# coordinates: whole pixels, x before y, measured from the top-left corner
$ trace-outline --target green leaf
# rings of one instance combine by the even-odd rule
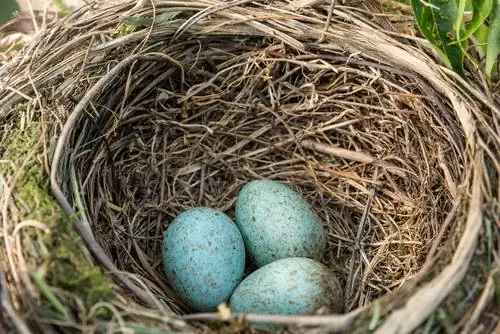
[[[472,19],[466,26],[466,34],[460,39],[466,39],[470,38],[473,34],[483,23],[490,13],[493,6],[494,0],[476,0],[472,2],[473,10],[473,15]]]
[[[0,26],[12,19],[12,14],[19,10],[19,6],[17,2],[14,0],[3,0],[5,1],[0,0],[0,9],[1,7],[0,14]]]
[[[490,23],[488,35],[488,42],[486,55],[485,72],[488,77],[491,77],[495,64],[498,60],[500,52],[500,0],[495,0],[491,13],[489,20]]]
[[[457,25],[460,21],[458,18],[459,9],[455,0],[430,0],[426,2],[422,0],[412,0],[412,5],[418,26],[423,35],[439,50],[439,53],[444,62],[460,75],[464,77],[464,70],[463,66],[465,51],[467,48],[467,40],[463,41],[457,37],[462,36],[465,32],[463,24]],[[461,9],[463,12],[463,5]]]
[[[173,20],[177,16],[183,12],[180,11],[167,11],[158,15],[154,18],[134,16],[126,16],[122,17],[122,22],[133,25],[139,27],[149,27],[155,24],[160,24],[169,22]]]
[[[412,5],[414,13],[419,29],[426,39],[433,43],[434,37],[434,30],[432,24],[432,17],[431,8],[422,4],[419,0],[412,0]]]

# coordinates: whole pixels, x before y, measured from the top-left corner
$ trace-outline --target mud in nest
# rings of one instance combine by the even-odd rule
[[[322,261],[336,272],[345,291],[345,312],[363,309],[374,300],[402,288],[407,281],[430,271],[439,259],[444,267],[460,241],[460,222],[467,213],[464,190],[477,193],[482,170],[473,171],[474,151],[470,141],[476,130],[471,120],[490,131],[484,116],[475,113],[479,103],[473,96],[468,102],[457,93],[452,74],[438,66],[416,48],[393,39],[349,11],[336,10],[331,18],[332,30],[324,31],[328,5],[294,12],[278,1],[271,5],[255,4],[205,6],[192,3],[163,3],[154,9],[134,9],[126,14],[144,17],[172,13],[168,20],[121,37],[105,32],[110,16],[117,20],[115,9],[104,10],[98,15],[81,21],[79,27],[101,26],[103,38],[82,37],[87,46],[80,48],[68,39],[55,48],[53,59],[38,63],[42,67],[63,56],[72,69],[54,64],[53,73],[64,73],[54,86],[64,108],[53,111],[57,119],[65,119],[51,168],[52,191],[66,211],[81,215],[76,226],[94,257],[130,290],[126,297],[168,313],[190,314],[169,288],[161,264],[163,234],[170,221],[185,209],[201,206],[217,208],[234,218],[235,199],[242,186],[253,179],[272,179],[286,183],[303,195],[321,217],[328,235],[328,246]],[[53,45],[48,35],[46,45]]]

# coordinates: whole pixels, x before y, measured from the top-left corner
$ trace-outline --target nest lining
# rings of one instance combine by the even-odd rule
[[[208,18],[173,20],[150,31],[146,29],[108,43],[109,35],[93,48],[78,49],[73,41],[45,41],[61,45],[35,66],[35,73],[43,73],[44,67],[65,54],[65,64],[53,66],[51,75],[36,77],[38,85],[58,77],[55,92],[80,102],[77,106],[67,101],[66,109],[72,111],[60,137],[54,160],[52,181],[60,183],[66,200],[61,205],[69,211],[77,209],[90,224],[103,256],[111,260],[118,270],[133,275],[150,294],[127,296],[179,314],[189,312],[169,289],[160,266],[162,234],[168,222],[185,209],[202,205],[219,208],[232,216],[235,196],[242,185],[254,178],[269,178],[286,182],[303,194],[321,216],[328,231],[329,247],[323,261],[337,272],[347,293],[346,312],[364,306],[375,299],[400,287],[436,257],[436,245],[456,248],[455,240],[442,241],[449,235],[457,235],[457,216],[464,214],[460,191],[470,178],[471,152],[464,139],[474,131],[462,101],[450,92],[450,83],[442,73],[415,49],[409,50],[341,10],[332,18],[337,31],[323,34],[323,21],[317,20],[327,9],[320,6],[309,16],[288,12],[277,5],[277,16],[269,18],[269,9],[258,5],[252,8],[236,7],[216,11]],[[109,9],[81,25],[89,28],[96,23],[104,30],[116,11]],[[166,1],[164,10],[200,11],[196,4],[170,5]],[[67,65],[85,70],[67,72]],[[135,14],[144,15],[152,10],[140,10]],[[373,34],[373,40],[366,40],[366,33]],[[82,236],[89,232],[80,226]],[[263,17],[267,24],[257,24]]]

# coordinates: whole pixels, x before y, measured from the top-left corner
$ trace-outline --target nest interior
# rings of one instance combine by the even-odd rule
[[[328,233],[328,249],[323,262],[335,270],[345,287],[347,311],[360,307],[400,286],[422,267],[433,241],[451,208],[464,159],[463,135],[450,105],[439,101],[440,94],[419,77],[362,57],[357,57],[334,45],[329,50],[298,50],[268,36],[221,36],[209,33],[198,37],[186,36],[135,60],[90,101],[84,116],[78,120],[70,146],[77,181],[87,217],[97,241],[120,270],[138,275],[160,300],[179,312],[178,301],[170,294],[161,266],[162,236],[169,221],[186,209],[201,206],[217,208],[234,217],[234,204],[240,187],[253,179],[273,179],[287,183],[302,194],[320,216]]]
[[[81,215],[77,228],[91,250],[107,267],[133,278],[139,289],[133,289],[125,297],[181,315],[190,312],[169,288],[161,266],[162,236],[169,222],[186,209],[201,206],[215,207],[234,217],[234,205],[239,189],[250,180],[267,178],[287,183],[303,195],[323,220],[328,236],[328,248],[322,261],[336,272],[344,288],[346,312],[365,307],[378,298],[396,290],[417,274],[434,263],[439,249],[452,253],[458,244],[459,218],[465,214],[463,191],[471,180],[472,152],[466,139],[472,132],[467,109],[479,109],[475,103],[457,99],[451,79],[418,48],[404,45],[373,27],[369,20],[339,8],[331,18],[332,29],[325,31],[325,21],[330,9],[327,4],[292,11],[287,3],[238,5],[162,2],[153,9],[128,6],[108,9],[71,25],[59,24],[60,34],[44,39],[44,47],[55,50],[48,58],[38,60],[38,85],[54,79],[52,92],[68,111],[54,117],[65,120],[52,164],[52,187],[63,208]],[[148,27],[136,20],[124,22],[119,18],[125,10],[130,17],[163,17],[163,21]],[[100,39],[81,32],[99,29]],[[41,74],[50,65],[52,73],[48,78]],[[70,39],[77,33],[78,41]]]

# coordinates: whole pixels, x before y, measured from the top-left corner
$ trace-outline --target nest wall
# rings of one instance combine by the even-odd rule
[[[75,228],[92,256],[114,281],[115,307],[127,314],[130,306],[189,322],[165,321],[170,328],[203,327],[198,321],[217,319],[217,315],[195,315],[170,290],[161,268],[162,236],[169,222],[182,211],[195,206],[213,206],[234,217],[234,204],[239,189],[251,179],[269,178],[287,183],[304,196],[323,220],[328,236],[328,250],[322,261],[338,274],[346,296],[345,313],[294,317],[248,315],[247,319],[261,319],[293,325],[325,326],[336,331],[376,329],[382,333],[409,332],[427,320],[465,276],[481,232],[483,214],[494,217],[495,208],[482,203],[493,203],[498,193],[498,109],[493,99],[436,64],[412,37],[393,36],[350,7],[337,7],[332,13],[328,4],[302,7],[287,1],[226,3],[158,1],[154,7],[129,4],[111,8],[78,11],[40,35],[15,62],[1,70],[4,87],[0,96],[0,118],[12,122],[17,105],[32,105],[44,114],[35,121],[48,124],[55,139],[45,144],[51,192],[64,212],[74,218]],[[14,272],[5,279],[15,283]]]

